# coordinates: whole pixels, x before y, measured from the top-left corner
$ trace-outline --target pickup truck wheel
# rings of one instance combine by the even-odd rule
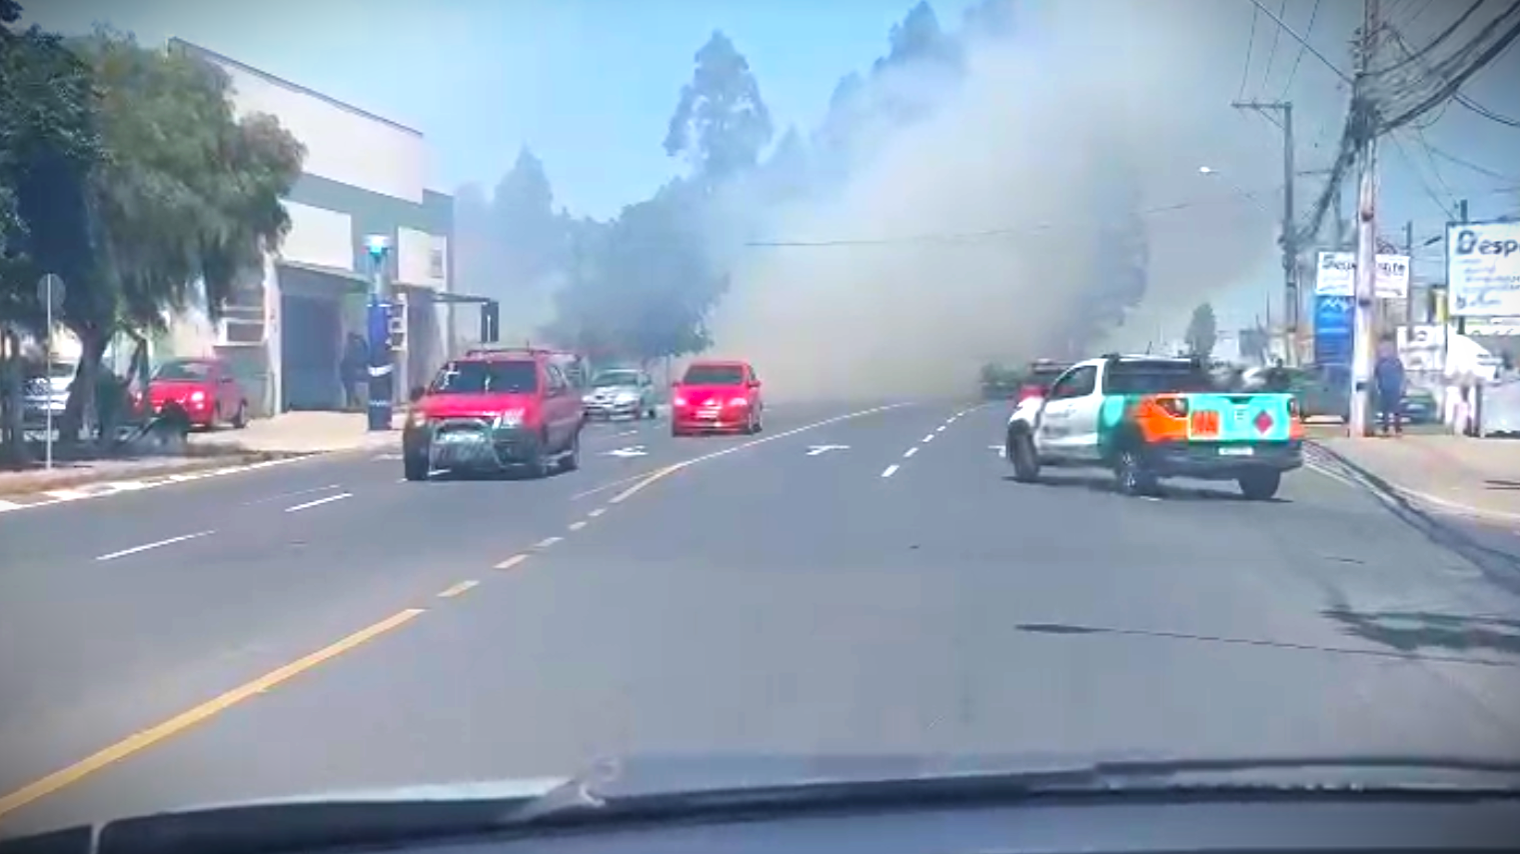
[[[569,447],[561,459],[560,464],[562,471],[569,472],[576,471],[580,466],[580,448],[579,444],[580,432],[578,429],[572,436]]]
[[[1237,481],[1243,495],[1247,500],[1260,501],[1268,500],[1274,497],[1280,486],[1281,478],[1281,473],[1273,470],[1247,472],[1240,476]]]
[[[1013,467],[1015,480],[1025,483],[1030,483],[1038,481],[1040,470],[1040,462],[1031,436],[1026,433],[1009,435],[1006,443],[1005,454]]]
[[[1117,488],[1120,493],[1127,496],[1150,496],[1157,492],[1157,481],[1147,468],[1143,455],[1138,448],[1129,447],[1119,451],[1114,464]]]

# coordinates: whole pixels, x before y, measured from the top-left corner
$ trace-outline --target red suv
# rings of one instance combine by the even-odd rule
[[[764,410],[760,381],[749,363],[740,361],[698,361],[691,364],[680,381],[673,386],[671,423],[673,436],[718,432],[758,433],[762,428]]]
[[[546,477],[555,467],[567,471],[578,468],[580,432],[585,420],[580,393],[566,374],[559,354],[548,350],[514,349],[472,352],[443,366],[429,387],[413,389],[402,438],[405,478],[414,481],[425,480],[433,469],[447,469],[455,472],[523,469],[532,477]]]

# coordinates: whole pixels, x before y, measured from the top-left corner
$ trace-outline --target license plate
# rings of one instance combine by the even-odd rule
[[[1219,456],[1254,456],[1254,449],[1250,447],[1237,447],[1225,446],[1218,449]]]
[[[467,433],[444,433],[437,437],[440,444],[456,445],[457,444],[468,444],[478,440],[477,436]]]
[[[716,419],[719,414],[718,410],[705,410],[700,413],[700,417],[707,419]]]

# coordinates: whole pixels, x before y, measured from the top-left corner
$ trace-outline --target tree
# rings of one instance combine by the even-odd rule
[[[745,58],[722,31],[715,31],[694,57],[695,67],[692,80],[682,88],[676,108],[669,122],[664,148],[668,156],[683,156],[692,164],[696,176],[710,186],[727,180],[754,167],[774,133],[771,116],[761,96],[759,86]]]
[[[554,194],[542,162],[532,151],[525,147],[520,150],[512,168],[497,185],[492,203],[494,240],[499,244],[505,269],[498,271],[495,278],[504,279],[509,290],[533,289],[560,264],[563,255],[564,225],[554,212]]]
[[[1217,343],[1217,323],[1214,311],[1210,303],[1206,302],[1196,307],[1191,316],[1185,335],[1185,339],[1191,354],[1206,358],[1210,358]]]
[[[214,320],[239,279],[262,268],[266,254],[276,250],[290,223],[281,201],[298,177],[305,149],[273,118],[262,114],[235,119],[229,97],[230,81],[222,70],[191,55],[141,48],[133,38],[102,30],[70,46],[90,67],[100,92],[97,113],[105,154],[87,177],[86,230],[92,251],[90,267],[73,278],[63,310],[65,322],[81,341],[83,354],[63,420],[65,432],[77,432],[94,386],[99,360],[111,336],[122,327],[146,330],[162,328],[171,313],[202,306]]]
[[[806,194],[811,183],[811,163],[807,146],[796,127],[789,127],[767,159],[762,168],[767,201],[773,204],[794,200]]]

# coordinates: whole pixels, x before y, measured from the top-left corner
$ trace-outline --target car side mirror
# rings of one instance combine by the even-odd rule
[[[415,403],[421,400],[425,393],[423,387],[419,386],[415,386],[410,389],[408,396],[409,402]]]
[[[757,379],[750,381],[749,387],[759,389],[762,385],[761,381]]]

